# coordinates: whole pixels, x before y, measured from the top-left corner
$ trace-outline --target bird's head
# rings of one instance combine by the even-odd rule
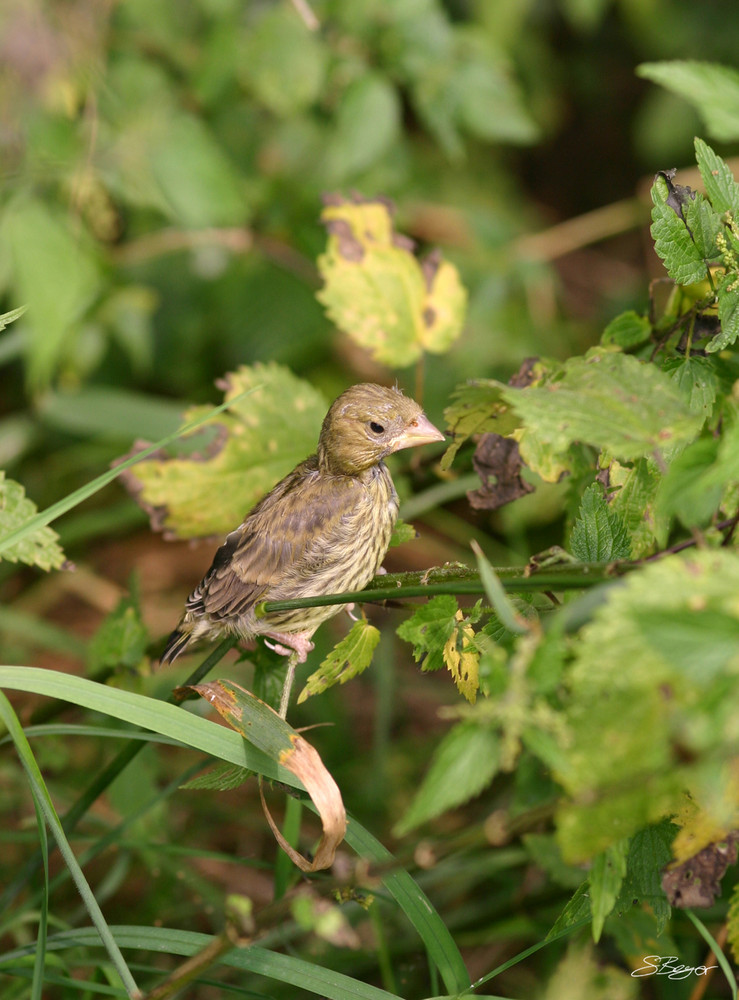
[[[403,395],[399,390],[365,382],[349,388],[333,402],[324,420],[318,446],[319,464],[333,472],[345,475],[356,474],[378,463],[389,454],[404,448],[444,440],[444,435],[433,426],[415,401]]]

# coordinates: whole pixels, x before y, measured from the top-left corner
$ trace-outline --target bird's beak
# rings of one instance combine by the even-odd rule
[[[393,452],[406,448],[445,440],[445,435],[441,432],[422,414],[411,423],[396,440],[392,449]]]

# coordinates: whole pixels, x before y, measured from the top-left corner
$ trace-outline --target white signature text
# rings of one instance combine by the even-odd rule
[[[645,977],[655,975],[667,976],[669,980],[677,980],[684,979],[691,975],[704,976],[710,969],[714,969],[719,966],[699,966],[691,967],[680,964],[677,956],[665,956],[652,955],[644,957],[642,966],[631,972],[631,977]]]

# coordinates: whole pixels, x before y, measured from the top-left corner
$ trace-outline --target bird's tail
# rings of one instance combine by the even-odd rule
[[[160,658],[160,665],[164,666],[174,661],[178,655],[180,655],[189,643],[192,637],[192,631],[182,631],[178,628],[172,632],[168,639],[166,646]]]

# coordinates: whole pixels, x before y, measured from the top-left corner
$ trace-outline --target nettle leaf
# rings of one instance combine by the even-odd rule
[[[687,100],[697,109],[704,121],[708,132],[719,141],[731,141],[739,137],[739,72],[735,69],[714,63],[691,60],[674,60],[640,64],[637,68],[638,74],[676,93]]]
[[[695,192],[691,192],[676,205],[674,191],[689,191],[672,184],[664,174],[658,174],[651,190],[653,204],[651,234],[654,241],[655,250],[662,260],[669,275],[678,284],[687,285],[699,282],[706,278],[707,266],[702,244],[698,245],[693,238],[687,224],[687,205],[699,197]]]
[[[648,318],[637,313],[633,310],[628,310],[614,318],[607,326],[601,337],[601,343],[605,345],[615,345],[623,349],[635,347],[649,340],[652,330],[652,325]]]
[[[476,797],[492,780],[500,766],[500,749],[498,736],[489,728],[481,726],[475,722],[465,721],[454,726],[446,735],[436,749],[429,769],[412,803],[393,831],[395,836],[402,836],[418,826]]]
[[[460,335],[465,317],[467,295],[455,267],[435,252],[420,262],[412,251],[412,241],[394,232],[390,209],[383,201],[347,201],[336,197],[323,209],[322,218],[329,233],[327,251],[317,261],[325,285],[317,295],[333,322],[361,346],[370,351],[374,359],[390,366],[404,367],[416,361],[424,351],[443,354]]]
[[[27,535],[15,544],[4,550],[0,558],[14,563],[19,562],[37,567],[47,571],[60,568],[65,560],[65,555],[58,543],[58,534],[46,525]],[[36,505],[26,497],[24,487],[15,481],[5,478],[5,473],[0,469],[0,539],[19,528],[38,512]]]
[[[143,659],[149,640],[149,635],[136,602],[130,597],[126,596],[120,600],[115,609],[107,616],[90,641],[87,654],[88,666],[94,670],[104,667],[122,667],[132,669],[138,666]]]
[[[605,499],[602,489],[599,484],[593,483],[585,491],[582,497],[578,515],[571,534],[570,547],[574,555],[582,562],[605,562],[628,558],[632,552],[627,528],[619,514],[611,509]]]
[[[662,447],[693,438],[700,424],[684,404],[676,387],[657,367],[609,348],[592,348],[585,356],[572,358],[565,363],[561,372],[542,385],[524,388],[506,387],[502,394],[523,420],[526,434],[519,440],[522,456],[528,465],[528,435],[536,439],[540,447],[561,458],[575,441],[607,449],[610,454],[621,460],[635,459]]]
[[[673,824],[666,820],[639,831],[632,837],[627,858],[627,870],[615,908],[618,913],[623,913],[631,908],[635,902],[648,904],[657,921],[657,932],[661,933],[670,915],[670,908],[661,884],[661,871],[672,859],[671,845],[676,829]]]
[[[719,381],[714,362],[710,359],[702,357],[690,357],[686,358],[668,358],[662,368],[676,384],[690,411],[707,419],[711,416],[719,387]]]
[[[516,429],[520,422],[502,398],[502,393],[507,385],[494,379],[476,379],[456,388],[452,394],[452,403],[443,411],[447,425],[455,437],[442,458],[440,466],[444,469],[448,469],[462,444],[474,435],[490,432],[505,435]]]
[[[412,525],[398,518],[394,526],[389,545],[389,547],[395,547],[401,545],[418,538],[418,533]]]
[[[455,633],[458,623],[457,617],[458,607],[456,599],[451,595],[440,595],[432,598],[425,604],[420,606],[412,615],[398,626],[397,633],[402,639],[412,643],[415,662],[423,661],[422,667],[425,671],[442,669],[445,665],[443,652],[446,645]]]
[[[698,165],[707,195],[714,209],[720,213],[730,212],[735,215],[739,214],[739,187],[727,163],[719,156],[701,139],[696,136],[694,143]]]
[[[302,703],[310,696],[322,693],[336,684],[343,684],[362,673],[370,664],[376,647],[380,638],[379,630],[364,620],[359,620],[353,626],[347,636],[340,640],[314,673],[310,675],[298,698],[298,703]]]
[[[670,523],[669,515],[657,508],[656,500],[662,477],[651,462],[644,457],[628,467],[613,460],[608,467],[610,509],[621,517],[630,536],[631,558],[637,559],[649,554],[658,546],[665,545]]]
[[[274,484],[314,451],[327,405],[318,391],[282,366],[272,363],[239,368],[221,383],[227,401],[250,389],[254,390],[206,425],[216,427],[216,436],[204,451],[187,456],[158,454],[137,464],[133,469],[122,474],[121,479],[137,501],[151,516],[153,530],[163,530],[169,538],[192,538],[229,532],[241,522],[250,509]],[[187,411],[184,418],[189,422],[207,412],[207,407],[198,406]]]
[[[734,344],[739,336],[739,273],[728,273],[719,280],[717,291],[718,307],[718,314],[722,330],[706,345],[706,351],[712,354]]]

